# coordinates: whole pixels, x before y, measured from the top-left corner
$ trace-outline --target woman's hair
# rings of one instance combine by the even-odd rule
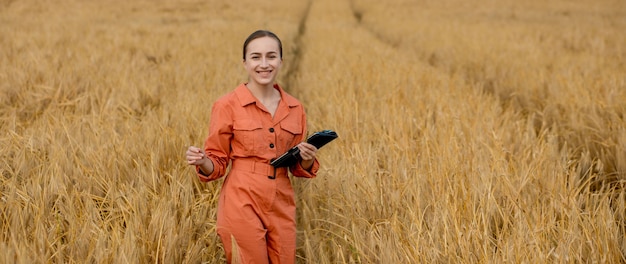
[[[283,57],[282,50],[282,43],[281,41],[276,34],[267,30],[258,30],[254,32],[253,32],[245,41],[243,45],[243,59],[245,62],[246,58],[246,52],[248,44],[253,40],[258,38],[265,37],[269,37],[273,38],[278,42],[279,50],[279,54],[281,58]]]

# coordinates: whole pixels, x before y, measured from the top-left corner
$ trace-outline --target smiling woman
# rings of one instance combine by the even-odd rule
[[[267,31],[260,30],[255,32],[244,42],[243,53],[243,64],[249,75],[249,82],[247,86],[250,90],[272,116],[273,117],[280,101],[280,92],[276,89],[266,89],[265,87],[273,84],[277,74],[282,64],[282,43],[274,33]]]
[[[282,64],[282,43],[273,32],[259,30],[250,35],[243,44],[243,63],[248,75],[248,82],[240,84],[234,91],[218,99],[213,105],[208,136],[202,149],[192,146],[187,149],[186,156],[188,164],[196,167],[198,177],[203,181],[215,180],[224,176],[228,165],[232,162],[231,169],[223,184],[218,205],[217,230],[224,246],[228,262],[255,263],[294,263],[296,254],[296,217],[294,193],[286,168],[274,168],[268,163],[295,145],[299,148],[302,160],[288,168],[294,176],[309,178],[315,177],[319,167],[316,157],[317,148],[303,141],[306,134],[306,117],[302,104],[274,82]]]

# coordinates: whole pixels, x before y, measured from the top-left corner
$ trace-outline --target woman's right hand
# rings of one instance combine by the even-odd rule
[[[188,163],[188,165],[202,165],[206,160],[206,156],[204,150],[194,146],[190,146],[186,152],[186,159]]]

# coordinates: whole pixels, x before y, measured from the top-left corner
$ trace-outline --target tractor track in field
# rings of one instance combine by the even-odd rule
[[[352,15],[356,21],[358,25],[364,29],[366,31],[372,36],[381,42],[389,46],[394,49],[397,49],[400,45],[399,41],[394,41],[386,37],[385,37],[376,31],[364,24],[362,20],[363,18],[363,13],[355,8],[354,4],[355,0],[350,0],[349,5],[351,12]]]
[[[285,81],[284,86],[287,91],[291,91],[289,90],[294,88],[290,87],[296,82],[297,75],[300,69],[301,60],[303,49],[303,44],[302,39],[306,32],[306,24],[308,20],[313,0],[309,0],[305,9],[303,17],[299,21],[297,34],[293,41],[293,46],[295,47],[291,52],[293,59],[291,59],[290,66],[288,70],[285,74]]]

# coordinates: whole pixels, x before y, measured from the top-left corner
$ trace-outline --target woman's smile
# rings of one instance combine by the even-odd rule
[[[250,77],[249,81],[250,85],[262,87],[271,88],[280,69],[282,63],[280,45],[274,38],[268,37],[262,37],[253,40],[248,44],[245,55],[245,58],[243,62],[244,66],[248,72]]]

